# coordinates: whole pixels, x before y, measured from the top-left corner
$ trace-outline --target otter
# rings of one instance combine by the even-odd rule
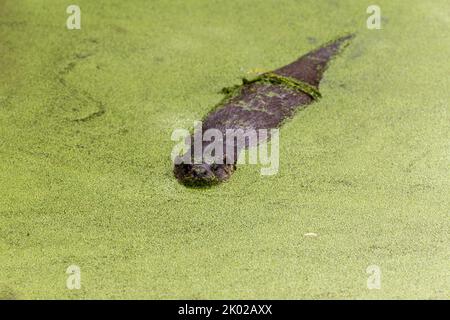
[[[227,129],[243,130],[254,129],[267,129],[278,128],[288,119],[293,117],[297,111],[309,105],[320,98],[319,85],[323,75],[331,59],[337,55],[349,42],[355,34],[349,34],[328,43],[302,56],[295,61],[274,71],[264,73],[252,80],[243,79],[243,84],[228,88],[224,88],[225,98],[203,118],[201,132],[211,129],[219,130],[225,135]],[[175,159],[174,174],[178,181],[187,186],[198,187],[211,186],[228,180],[236,169],[237,155],[243,149],[252,146],[247,139],[243,145],[233,147],[233,156],[226,152],[221,160],[212,163],[208,161],[182,161],[187,154],[189,159],[194,159],[194,146],[190,147],[186,154]],[[269,140],[271,136],[258,140],[257,144]],[[203,147],[207,146],[208,142],[203,142]]]

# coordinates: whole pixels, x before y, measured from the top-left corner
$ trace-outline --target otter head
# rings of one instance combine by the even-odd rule
[[[187,186],[198,187],[202,187],[211,186],[222,182],[228,180],[235,169],[236,168],[234,164],[218,164],[214,163],[210,164],[206,163],[196,164],[189,164],[181,163],[174,165],[174,174],[177,179],[183,184]]]

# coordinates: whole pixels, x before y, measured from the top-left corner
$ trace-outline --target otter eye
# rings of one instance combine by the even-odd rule
[[[192,166],[188,164],[184,164],[183,167],[183,171],[186,173],[190,172],[192,168]]]

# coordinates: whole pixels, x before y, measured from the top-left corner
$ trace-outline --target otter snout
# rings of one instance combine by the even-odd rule
[[[206,186],[211,186],[219,183],[229,179],[229,178],[234,170],[235,166],[226,164],[208,164],[204,163],[200,164],[188,164],[183,163],[179,164],[175,164],[174,169],[174,174],[177,179],[183,184],[187,186],[201,187]]]

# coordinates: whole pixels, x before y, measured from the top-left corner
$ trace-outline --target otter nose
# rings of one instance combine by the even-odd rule
[[[207,170],[203,167],[196,167],[193,172],[195,178],[196,177],[201,178],[206,176],[207,174]]]

